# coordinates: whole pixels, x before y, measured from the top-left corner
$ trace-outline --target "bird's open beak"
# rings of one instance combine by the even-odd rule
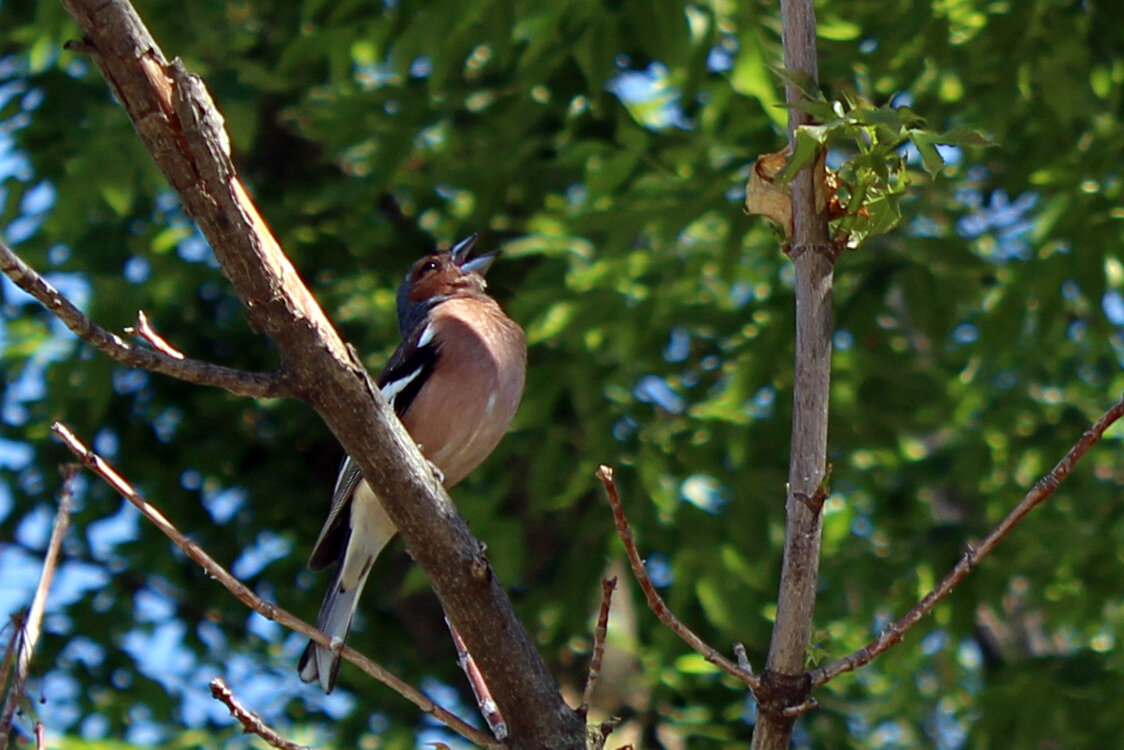
[[[485,254],[468,261],[468,259],[479,238],[479,234],[475,233],[455,244],[450,250],[451,256],[455,264],[465,273],[476,272],[484,276],[498,255],[498,251]]]

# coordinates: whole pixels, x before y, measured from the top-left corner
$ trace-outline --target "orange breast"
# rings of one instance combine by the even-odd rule
[[[439,305],[433,312],[434,322],[440,318],[442,340],[437,368],[401,420],[426,457],[444,473],[446,487],[452,487],[489,456],[507,430],[520,402],[524,384],[526,354],[523,331],[491,300],[452,299]],[[493,325],[470,328],[464,321],[470,310],[473,315],[487,314]],[[475,332],[482,328],[488,332],[485,336]]]

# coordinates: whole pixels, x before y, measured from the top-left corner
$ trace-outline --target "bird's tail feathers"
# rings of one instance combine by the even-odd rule
[[[317,619],[317,628],[333,639],[345,640],[350,631],[360,596],[367,578],[364,574],[353,588],[345,590],[341,581],[341,571],[338,569],[323,603]],[[330,693],[335,686],[341,662],[340,656],[330,649],[310,641],[302,655],[298,664],[299,676],[305,682],[319,681],[325,693]]]

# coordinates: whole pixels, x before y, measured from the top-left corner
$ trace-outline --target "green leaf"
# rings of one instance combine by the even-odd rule
[[[800,91],[807,100],[823,102],[827,101],[814,77],[805,71],[789,69],[781,66],[770,66],[771,71],[786,84],[794,87]]]
[[[801,170],[812,164],[819,154],[828,134],[826,129],[816,126],[801,126],[796,133],[796,147],[787,162],[784,168],[777,177],[776,182],[782,185],[787,183]]]
[[[709,621],[715,626],[732,631],[736,625],[732,615],[727,597],[708,576],[697,581],[695,588],[699,601]]]
[[[946,145],[966,146],[989,147],[997,145],[994,139],[981,130],[959,126],[937,134],[933,136],[934,142]]]
[[[923,166],[930,176],[936,176],[944,166],[944,161],[937,149],[932,136],[929,132],[914,129],[907,132],[918,150],[922,159]]]

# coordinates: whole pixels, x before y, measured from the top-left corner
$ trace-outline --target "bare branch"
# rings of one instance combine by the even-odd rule
[[[749,660],[744,644],[740,643],[734,643],[733,648],[738,666],[747,672],[753,673],[752,666]]]
[[[137,336],[148,342],[153,348],[170,357],[177,360],[185,360],[185,356],[182,352],[172,346],[161,336],[155,330],[150,324],[144,310],[138,311],[136,325],[124,328],[127,334]]]
[[[7,687],[17,653],[19,652],[24,625],[26,621],[27,610],[23,609],[12,614],[9,623],[13,629],[6,645],[3,658],[0,662],[0,691],[4,691]],[[0,742],[7,742],[2,738],[6,737],[6,731],[0,735]]]
[[[100,327],[15,254],[4,242],[0,240],[0,270],[18,286],[41,303],[73,332],[111,358],[123,364],[170,376],[194,384],[222,388],[236,395],[254,397],[275,397],[289,395],[284,380],[277,374],[247,372],[173,355],[166,351],[139,347]]]
[[[915,625],[943,599],[1036,507],[1054,494],[1060,485],[1070,474],[1078,462],[1101,438],[1106,430],[1124,415],[1124,398],[1114,405],[1086,430],[1071,449],[1048,474],[1042,477],[997,526],[993,528],[979,545],[969,547],[960,560],[938,585],[902,617],[891,625],[869,644],[847,656],[812,672],[811,677],[813,686],[819,686],[842,674],[863,666],[903,639],[905,632]]]
[[[647,573],[625,514],[613,476],[613,468],[602,464],[598,469],[597,474],[609,497],[619,537],[624,545],[633,571],[645,595],[648,605],[659,620],[706,660],[747,685],[756,692],[761,685],[760,678],[731,661],[705,642],[673,614],[656,590]]]
[[[459,665],[465,674],[476,700],[478,708],[494,737],[501,742],[509,737],[509,729],[481,672],[459,633],[446,617],[446,623],[448,627],[457,652]]]
[[[158,509],[147,502],[128,481],[110,465],[80,441],[66,425],[54,422],[52,430],[86,467],[102,478],[107,484],[132,504],[193,561],[243,603],[263,616],[307,637],[328,648],[333,648],[332,639],[317,629],[274,604],[260,598],[176,528]],[[499,744],[492,738],[469,725],[434,702],[415,688],[397,677],[367,657],[344,645],[340,651],[341,656],[471,742],[484,747],[500,748]]]
[[[15,646],[14,675],[0,717],[0,750],[6,749],[16,709],[23,699],[25,682],[29,674],[31,661],[39,636],[48,594],[57,566],[63,537],[69,527],[73,479],[79,467],[72,463],[59,467],[65,481],[59,495],[59,504],[44,559],[42,572],[27,616],[22,626],[18,627],[13,642]]]
[[[222,678],[216,677],[210,683],[212,696],[227,706],[231,714],[243,727],[243,732],[257,735],[271,746],[283,750],[312,750],[307,746],[301,745],[283,738],[275,729],[270,726],[256,713],[242,706],[229,687]]]
[[[799,704],[782,709],[781,714],[786,718],[796,718],[803,714],[815,709],[819,707],[819,702],[814,698],[810,697]]]
[[[621,717],[616,716],[612,716],[595,727],[591,725],[588,727],[587,742],[586,750],[602,750],[609,737],[622,722]],[[619,747],[618,750],[634,750],[634,746],[630,743]]]
[[[582,701],[577,711],[583,718],[588,715],[593,692],[599,676],[606,642],[608,621],[613,593],[617,584],[617,577],[602,578],[602,595],[597,622],[594,633],[594,640],[587,678],[583,693]]]

